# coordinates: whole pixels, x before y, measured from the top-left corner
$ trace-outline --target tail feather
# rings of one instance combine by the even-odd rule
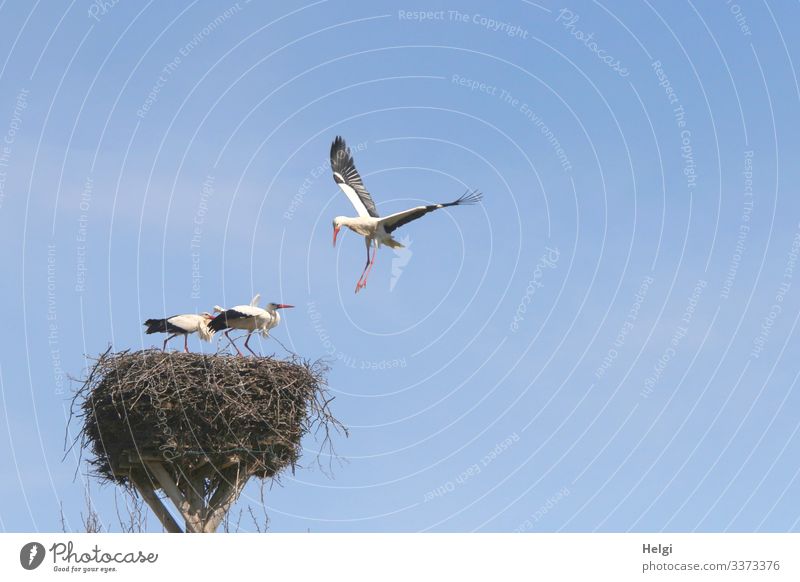
[[[403,244],[391,237],[387,237],[379,242],[384,245],[394,249],[405,248]]]
[[[147,325],[146,334],[161,333],[167,333],[167,319],[149,319],[144,322],[145,327]]]
[[[207,342],[211,341],[216,330],[211,329],[206,323],[201,323],[198,327],[198,336],[203,340]]]

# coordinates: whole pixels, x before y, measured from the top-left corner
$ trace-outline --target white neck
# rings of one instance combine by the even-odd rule
[[[375,232],[380,219],[372,217],[342,217],[340,220],[340,225],[348,227],[351,230],[363,236],[372,236]]]

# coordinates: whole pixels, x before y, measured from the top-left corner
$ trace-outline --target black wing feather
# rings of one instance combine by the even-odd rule
[[[341,181],[335,174],[339,174],[344,179],[344,183],[352,188],[366,208],[370,216],[377,218],[379,217],[375,204],[371,196],[365,187],[361,178],[355,166],[350,150],[341,136],[336,136],[332,144],[330,154],[332,171],[334,172],[334,180],[338,183]]]
[[[419,218],[432,211],[442,207],[442,206],[438,204],[430,205],[422,207],[417,211],[406,216],[390,225],[384,225],[384,230],[390,235],[394,230]]]
[[[171,318],[166,318],[162,319],[148,319],[143,323],[147,327],[145,334],[162,333],[185,333],[185,330],[172,324],[168,321]]]
[[[229,327],[228,321],[250,317],[247,315],[234,309],[229,309],[217,315],[209,324],[208,327],[215,332],[223,330]]]
[[[384,229],[389,235],[398,228],[415,220],[418,219],[428,213],[438,209],[452,206],[473,204],[481,201],[483,195],[476,190],[472,192],[468,191],[456,200],[452,202],[428,205],[421,207],[416,211],[409,214],[401,218],[390,225],[384,223]]]

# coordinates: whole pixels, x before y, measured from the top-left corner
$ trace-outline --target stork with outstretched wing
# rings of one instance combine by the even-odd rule
[[[344,226],[364,237],[367,255],[366,263],[355,289],[356,294],[366,286],[368,276],[374,263],[378,247],[383,245],[402,249],[403,245],[392,237],[392,233],[398,228],[431,212],[445,207],[473,204],[481,201],[483,195],[476,190],[468,191],[455,201],[419,206],[381,218],[378,213],[374,201],[364,185],[355,165],[350,151],[342,137],[337,136],[332,143],[330,155],[334,181],[346,195],[356,210],[358,217],[336,216],[333,221],[333,245],[335,246],[340,227]]]

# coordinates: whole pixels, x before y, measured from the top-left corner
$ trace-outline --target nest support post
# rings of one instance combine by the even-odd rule
[[[132,478],[132,484],[162,524],[168,533],[182,533],[183,531],[169,511],[164,505],[156,493],[154,486],[145,479],[140,479]]]
[[[251,476],[246,460],[238,459],[230,460],[224,468],[215,463],[211,463],[191,466],[183,463],[166,462],[159,458],[137,456],[137,461],[133,461],[131,455],[128,462],[130,481],[159,520],[168,533],[212,533],[216,531],[239,496]],[[182,517],[185,524],[183,530],[158,494],[158,490],[162,491]]]

